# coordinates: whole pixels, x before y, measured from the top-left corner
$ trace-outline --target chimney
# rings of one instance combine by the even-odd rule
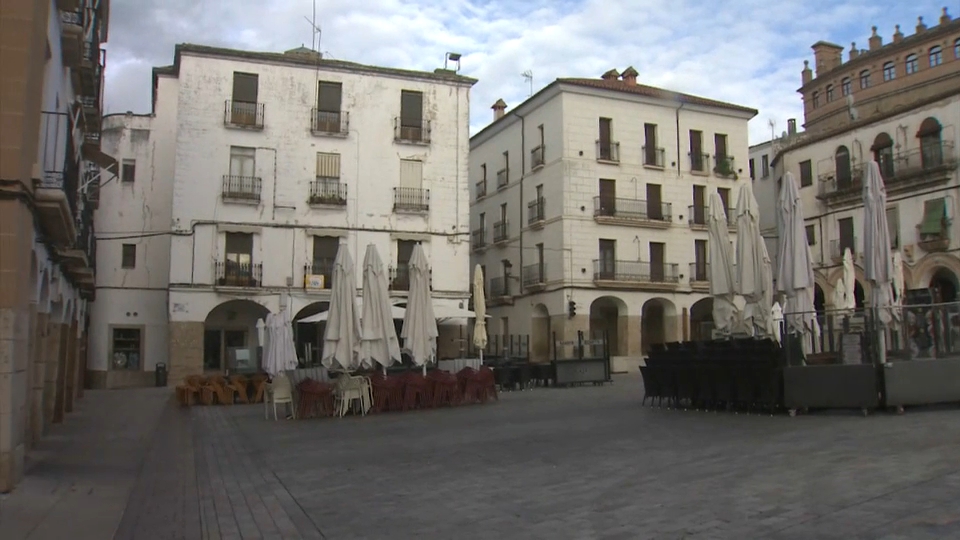
[[[948,11],[947,7],[943,7],[942,10],[942,14],[939,20],[939,25],[944,25],[950,22],[951,21],[951,17],[948,13]]]
[[[853,60],[857,58],[859,55],[859,50],[856,46],[856,45],[855,41],[851,44],[851,48],[849,52],[849,60]]]
[[[813,78],[812,72],[809,66],[809,62],[806,60],[804,60],[804,67],[801,73],[802,77],[802,84],[805,85],[810,82]]]
[[[496,101],[491,108],[493,109],[494,113],[494,121],[498,120],[504,116],[507,105],[501,98]]]
[[[869,40],[869,50],[872,51],[880,49],[883,46],[882,37],[877,34],[877,27],[873,25],[872,30],[872,34]]]
[[[787,122],[787,135],[792,137],[792,136],[796,135],[797,131],[796,118],[790,118]]]
[[[604,73],[601,77],[601,79],[609,81],[612,80],[618,80],[620,75],[615,68]]]
[[[630,66],[621,74],[621,78],[623,82],[629,85],[635,86],[637,83],[637,79],[638,73],[634,67]]]
[[[919,17],[918,18],[918,22],[916,26],[916,34],[919,34],[923,32],[927,29],[927,27],[923,22],[923,17],[921,16]]]
[[[838,45],[823,41],[819,41],[812,46],[815,56],[815,66],[816,74],[818,77],[821,73],[825,73],[842,64],[842,53],[843,49]]]
[[[899,25],[895,25],[895,31],[893,35],[893,43],[898,43],[902,41],[903,37],[903,35],[900,30],[900,25],[898,24]]]

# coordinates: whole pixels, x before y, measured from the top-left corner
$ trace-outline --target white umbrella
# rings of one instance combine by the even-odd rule
[[[322,322],[328,321],[329,311],[322,311],[315,314],[297,320],[296,322],[303,324]],[[404,317],[405,309],[401,306],[391,304],[390,308],[392,320],[402,320]],[[355,305],[358,313],[360,313],[361,321],[362,324],[363,304],[363,298],[361,297],[356,299]]]
[[[715,191],[710,193],[707,223],[709,248],[710,278],[710,292],[713,297],[713,314],[714,324],[717,330],[724,333],[730,333],[736,318],[736,308],[733,303],[736,288],[732,268],[732,258],[730,252],[730,245],[725,206],[718,193]]]
[[[475,267],[473,288],[475,319],[473,342],[474,346],[478,349],[481,364],[483,360],[483,352],[487,346],[488,340],[486,325],[486,311],[484,285],[485,285],[482,268],[479,264]]]
[[[422,247],[418,242],[414,248],[408,265],[409,269],[410,284],[406,311],[401,334],[404,341],[404,349],[408,351],[414,363],[421,366],[426,372],[426,363],[436,360],[438,329],[436,319],[433,311],[430,287],[430,269]]]
[[[849,313],[856,309],[856,305],[855,291],[856,279],[854,263],[852,252],[849,248],[845,248],[843,255],[843,303],[837,307]]]
[[[272,313],[268,313],[264,320],[262,327],[258,322],[258,336],[261,340],[260,343],[263,350],[262,369],[267,373],[272,376],[278,373],[278,369],[276,344],[277,340],[274,339],[274,323],[275,315]],[[262,337],[260,337],[260,331],[262,328]]]
[[[895,251],[893,255],[893,266],[894,270],[893,277],[893,291],[894,295],[893,306],[894,304],[893,315],[898,323],[902,320],[902,312],[903,298],[906,288],[903,264],[903,260],[900,251]]]
[[[737,216],[736,272],[737,291],[746,301],[743,319],[748,324],[751,335],[766,334],[769,330],[769,324],[772,295],[772,278],[770,266],[770,258],[759,229],[759,206],[748,183],[740,187],[736,210]]]
[[[290,313],[285,310],[273,316],[273,324],[271,340],[276,351],[275,364],[278,373],[289,370],[295,370],[298,365],[298,361]]]
[[[889,324],[892,320],[890,309],[893,303],[891,288],[894,272],[890,246],[890,240],[886,209],[887,196],[878,165],[875,161],[869,161],[864,172],[863,193],[864,215],[864,276],[871,284],[870,305],[883,325]],[[882,340],[879,348],[881,364],[885,361],[886,342]]]
[[[778,201],[778,227],[779,237],[776,279],[778,291],[786,296],[784,308],[785,320],[789,332],[805,334],[819,335],[819,326],[815,315],[814,300],[814,279],[809,248],[807,244],[804,221],[799,192],[792,173],[788,172],[784,175]],[[803,339],[803,349],[806,354],[812,352],[810,339]]]
[[[363,297],[361,322],[360,363],[372,368],[375,362],[380,364],[384,370],[392,364],[401,360],[399,343],[394,326],[388,289],[388,282],[383,264],[375,245],[371,243],[367,247],[363,265]]]
[[[340,245],[334,264],[332,275],[332,284],[330,306],[325,331],[322,363],[330,370],[335,362],[343,371],[351,371],[357,367],[356,350],[360,340],[360,323],[356,303],[356,280],[354,264],[346,245]]]

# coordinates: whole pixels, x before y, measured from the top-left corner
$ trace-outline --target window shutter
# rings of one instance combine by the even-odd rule
[[[257,103],[258,99],[258,75],[235,72],[233,83],[233,100],[238,102]]]
[[[332,112],[339,113],[341,109],[342,89],[341,83],[321,81],[318,86],[318,109],[323,112]]]
[[[320,178],[340,178],[340,155],[333,153],[317,153],[316,176]]]
[[[422,162],[418,160],[401,160],[400,183],[400,187],[413,188],[422,188]]]
[[[401,95],[401,125],[407,127],[422,127],[423,117],[423,94],[419,92],[402,90]]]

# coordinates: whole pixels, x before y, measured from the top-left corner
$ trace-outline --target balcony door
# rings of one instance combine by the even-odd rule
[[[843,218],[838,220],[839,244],[839,256],[843,256],[845,249],[849,248],[852,254],[856,255],[854,228],[854,223],[853,218]]]
[[[616,240],[610,239],[599,239],[598,244],[599,255],[598,266],[598,275],[599,279],[611,280],[615,279],[616,271]]]
[[[599,215],[606,216],[614,216],[616,213],[616,181],[613,179],[599,179]]]
[[[695,240],[695,252],[694,275],[690,278],[695,281],[708,281],[707,272],[707,240]]]
[[[730,188],[718,188],[717,191],[723,205],[724,215],[727,216],[728,222],[729,224],[729,217],[731,212],[730,201]]]
[[[393,280],[394,289],[401,290],[409,290],[409,264],[412,254],[417,242],[413,240],[397,240],[397,266]]]
[[[663,220],[664,218],[662,199],[661,186],[657,184],[646,184],[647,210],[648,219],[655,220]]]
[[[657,125],[648,123],[644,125],[644,164],[655,166],[662,166],[658,159],[657,134]]]
[[[400,135],[402,139],[416,141],[423,140],[424,136],[423,131],[423,93],[417,91],[401,90]]]
[[[852,188],[853,183],[850,153],[846,146],[840,146],[836,151],[835,156],[836,178],[837,188],[841,190]]]
[[[612,120],[609,118],[599,118],[599,159],[606,160],[610,160],[613,158],[612,151]]]
[[[338,237],[324,236],[313,236],[313,251],[312,266],[310,269],[310,274],[323,276],[323,281],[322,288],[326,289],[330,289],[332,285],[332,276],[333,264],[339,249],[340,240]]]
[[[249,233],[233,233],[227,232],[225,238],[225,261],[223,277],[227,286],[249,286],[253,278],[252,258],[253,244],[253,235]]]
[[[650,271],[651,281],[658,282],[664,281],[665,277],[665,244],[661,242],[649,242]]]
[[[258,75],[249,73],[234,72],[233,77],[233,85],[231,115],[231,122],[238,125],[251,126],[257,124],[258,94]]]
[[[697,185],[693,185],[693,207],[692,216],[694,224],[703,225],[706,223],[706,191],[705,186]]]
[[[342,84],[337,82],[319,81],[318,86],[316,128],[320,131],[331,133],[339,133],[341,129]]]

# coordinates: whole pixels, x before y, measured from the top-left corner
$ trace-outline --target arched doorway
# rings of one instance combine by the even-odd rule
[[[700,299],[692,305],[690,309],[690,339],[693,341],[705,341],[711,339],[714,326],[712,313],[713,309],[713,301],[712,297],[708,297]]]
[[[298,323],[297,321],[329,310],[329,302],[323,301],[310,304],[301,309],[294,317],[294,335],[298,356],[310,365],[316,365],[320,363],[325,329],[325,321],[313,323]]]
[[[641,350],[645,355],[649,350],[651,345],[663,343],[676,340],[676,309],[673,303],[663,298],[654,298],[645,302],[641,311]]]
[[[847,147],[842,145],[837,148],[835,154],[836,180],[837,188],[841,190],[851,188],[853,184],[851,157]]]
[[[531,360],[535,362],[544,362],[550,359],[551,328],[549,311],[544,304],[537,304],[533,309],[531,321]]]
[[[958,301],[958,278],[953,272],[946,268],[940,267],[934,273],[929,284],[934,303],[949,303]]]
[[[863,309],[865,306],[865,294],[862,285],[859,280],[855,280],[854,291],[855,305],[856,309]]]
[[[627,306],[620,298],[607,296],[598,298],[591,303],[590,310],[590,321],[589,325],[591,338],[598,338],[605,335],[608,341],[609,352],[611,356],[621,356],[627,352],[627,347],[621,338],[626,338],[626,328],[621,332],[621,320],[626,321],[627,315]]]
[[[215,307],[207,316],[204,323],[204,346],[203,363],[205,371],[252,371],[260,368],[262,359],[257,326],[257,321],[266,317],[270,311],[264,306],[251,300],[235,299],[223,303]]]

